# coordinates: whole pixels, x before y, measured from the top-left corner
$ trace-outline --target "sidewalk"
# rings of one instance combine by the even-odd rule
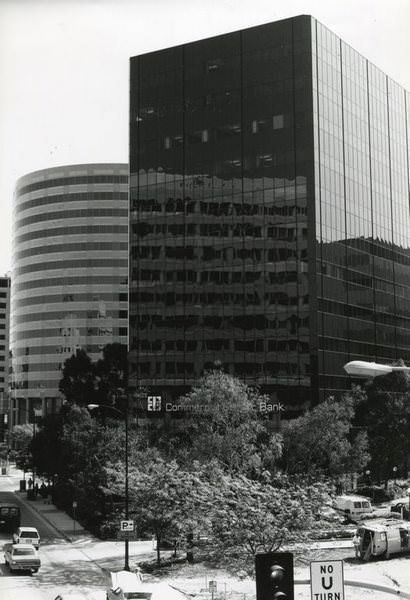
[[[59,509],[54,505],[44,500],[41,496],[37,496],[36,500],[27,500],[27,492],[16,491],[16,494],[24,504],[38,513],[62,535],[67,540],[72,542],[80,538],[94,538],[81,524],[74,520],[67,514]]]
[[[10,465],[7,476],[11,479],[14,485],[14,491],[20,500],[24,505],[40,514],[53,528],[67,540],[71,542],[80,538],[86,537],[90,539],[96,540],[96,538],[84,528],[81,524],[74,520],[68,515],[47,500],[43,499],[39,494],[35,500],[27,500],[27,491],[19,491],[19,483],[23,478],[23,473],[13,465]]]

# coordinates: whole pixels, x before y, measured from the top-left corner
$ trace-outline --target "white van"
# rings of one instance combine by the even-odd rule
[[[332,505],[334,509],[343,514],[346,518],[354,520],[362,518],[364,515],[368,515],[373,512],[373,508],[369,499],[365,497],[356,495],[342,495],[336,497]]]

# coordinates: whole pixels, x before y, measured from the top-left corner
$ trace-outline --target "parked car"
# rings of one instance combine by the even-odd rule
[[[20,526],[17,530],[13,535],[13,543],[16,544],[21,543],[28,544],[32,544],[38,551],[40,544],[40,536],[37,529],[34,527],[26,527]]]
[[[401,518],[409,520],[410,518],[409,505],[408,501],[407,503],[403,502],[399,502],[392,505],[391,506],[391,512],[400,514]]]
[[[393,554],[410,551],[410,523],[396,518],[378,519],[361,523],[357,531],[360,541],[359,549],[361,558],[366,561],[370,560],[373,556],[384,556],[388,558]]]
[[[5,544],[4,549],[4,558],[6,566],[12,571],[19,570],[27,570],[33,573],[37,573],[41,565],[40,558],[38,552],[33,545],[20,543],[18,544]]]
[[[187,595],[179,591],[164,582],[156,582],[145,583],[141,582],[140,578],[137,574],[125,571],[111,572],[111,587],[106,590],[106,600],[185,600]]]
[[[355,521],[361,519],[365,516],[368,517],[373,511],[373,509],[370,500],[366,497],[354,495],[342,495],[336,497],[332,505],[334,509],[345,516],[349,520]]]
[[[14,503],[10,503],[2,502],[0,505],[0,531],[13,532],[20,525],[21,519],[21,514],[20,507]]]

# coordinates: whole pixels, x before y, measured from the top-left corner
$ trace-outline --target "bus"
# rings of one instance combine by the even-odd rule
[[[0,531],[11,532],[13,533],[21,524],[21,513],[20,508],[17,504],[13,503],[8,503],[2,502],[0,505]]]

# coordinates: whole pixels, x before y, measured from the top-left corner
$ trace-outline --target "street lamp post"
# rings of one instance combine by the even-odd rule
[[[127,399],[125,412],[123,412],[113,406],[101,404],[88,404],[88,409],[91,410],[98,408],[106,408],[116,412],[124,417],[125,427],[125,519],[129,520],[129,479],[128,475],[129,453],[128,419],[128,395],[125,393],[126,401]],[[129,560],[129,540],[127,536],[125,539],[124,558],[124,570],[130,571]]]
[[[390,365],[366,361],[356,360],[346,363],[343,368],[348,373],[346,374],[357,377],[375,377],[388,374],[399,371],[410,372],[410,367],[404,366]]]

